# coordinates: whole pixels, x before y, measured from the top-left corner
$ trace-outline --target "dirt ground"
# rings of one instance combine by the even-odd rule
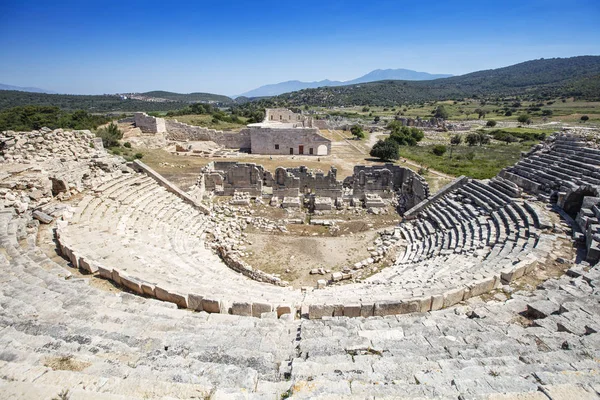
[[[343,266],[351,266],[369,256],[367,249],[377,237],[376,231],[372,230],[350,236],[339,237],[325,236],[317,231],[326,229],[322,227],[317,227],[313,232],[305,236],[259,233],[249,233],[249,239],[252,244],[248,247],[252,254],[246,260],[253,266],[266,272],[280,274],[282,279],[289,281],[296,288],[304,286],[315,286],[318,279],[329,279],[330,274],[322,275],[310,275],[309,270],[316,268],[322,268],[333,271],[341,271]],[[312,230],[309,226],[306,233]]]

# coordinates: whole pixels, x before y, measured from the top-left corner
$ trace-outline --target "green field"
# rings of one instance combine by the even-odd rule
[[[528,151],[535,142],[524,142],[520,143],[503,144],[495,143],[483,146],[473,146],[463,145],[455,146],[452,150],[452,158],[450,158],[450,146],[447,146],[448,150],[443,156],[437,156],[432,153],[433,145],[412,146],[400,146],[400,156],[407,159],[420,163],[424,168],[430,168],[451,175],[457,176],[464,175],[472,178],[481,179],[493,178],[500,170],[516,163],[519,159],[522,151]]]
[[[367,122],[372,122],[376,115],[387,120],[396,116],[408,118],[419,118],[426,119],[431,118],[439,105],[443,105],[449,115],[449,120],[457,121],[479,119],[478,113],[474,110],[480,109],[484,111],[485,115],[481,120],[510,121],[517,122],[519,115],[528,115],[534,123],[550,122],[554,121],[559,122],[580,123],[581,115],[587,115],[589,119],[586,124],[600,124],[600,102],[584,101],[578,101],[570,99],[558,99],[542,102],[534,102],[510,100],[494,101],[465,100],[461,101],[444,101],[428,102],[424,104],[401,104],[386,107],[378,106],[366,106],[369,111],[364,111],[365,106],[343,107],[328,108],[324,107],[311,107],[310,109],[318,113],[335,115],[350,118],[361,118]],[[551,111],[552,115],[542,115],[545,110]],[[510,111],[512,115],[506,117],[506,111]]]

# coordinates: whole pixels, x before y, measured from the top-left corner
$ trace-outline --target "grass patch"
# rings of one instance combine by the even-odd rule
[[[472,178],[481,179],[486,179],[494,177],[501,169],[513,165],[520,159],[520,155],[522,151],[528,151],[532,145],[538,143],[531,141],[527,142],[506,144],[491,144],[484,146],[457,146],[452,149],[452,158],[450,158],[450,148],[447,153],[440,157],[433,154],[433,149],[434,145],[406,146],[400,146],[400,156],[449,175],[457,176],[464,175]]]

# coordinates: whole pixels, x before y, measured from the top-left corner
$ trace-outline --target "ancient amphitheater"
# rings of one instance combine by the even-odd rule
[[[392,265],[362,279],[346,279],[339,272],[317,288],[295,289],[279,279],[250,266],[239,255],[245,225],[254,223],[251,217],[234,211],[215,212],[220,207],[183,192],[141,162],[130,163],[106,153],[90,132],[41,129],[33,132],[4,132],[0,157],[0,270],[0,397],[8,399],[279,399],[283,398],[592,399],[600,394],[600,274],[595,265],[600,257],[600,149],[568,132],[559,132],[489,182],[460,178],[433,195],[410,207],[399,226],[381,233],[371,259],[352,267],[349,276],[388,252],[396,255]]]

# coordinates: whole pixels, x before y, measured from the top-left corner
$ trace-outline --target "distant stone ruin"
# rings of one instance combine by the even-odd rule
[[[321,135],[312,118],[284,109],[266,109],[266,119],[262,123],[250,124],[239,132],[225,132],[198,126],[189,125],[175,120],[152,117],[144,113],[135,113],[134,122],[145,134],[162,134],[168,140],[180,142],[195,141],[212,141],[225,148],[246,151],[254,154],[277,155],[304,155],[325,156],[331,154],[331,141]]]
[[[335,205],[363,203],[370,209],[369,202],[375,207],[381,207],[383,199],[394,199],[401,210],[407,210],[425,199],[429,196],[429,187],[425,180],[410,169],[391,164],[379,166],[355,166],[353,175],[341,181],[337,181],[337,169],[332,166],[326,175],[320,170],[312,171],[305,167],[287,168],[279,167],[272,173],[261,166],[251,163],[225,162],[212,162],[203,168],[197,183],[204,197],[209,194],[225,196],[233,196],[238,192],[248,193],[252,197],[278,203],[282,202],[291,204],[291,198],[310,200],[312,205],[319,205],[318,208],[325,209],[323,198],[329,198]]]

